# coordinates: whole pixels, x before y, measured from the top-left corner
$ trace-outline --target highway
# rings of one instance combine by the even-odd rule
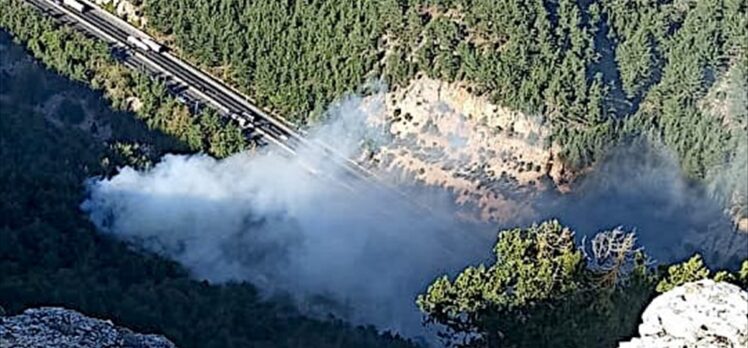
[[[257,106],[251,103],[235,89],[184,61],[177,58],[170,54],[136,48],[127,43],[127,38],[131,35],[141,38],[148,37],[136,28],[89,2],[82,1],[89,8],[82,12],[77,11],[52,0],[27,0],[33,5],[47,12],[56,11],[77,22],[85,29],[107,42],[127,48],[133,61],[130,65],[137,64],[149,68],[150,72],[159,73],[187,87],[187,92],[192,98],[196,97],[217,108],[227,115],[233,114],[244,119],[253,126],[252,130],[291,154],[295,154],[301,147],[312,148],[344,168],[351,174],[361,179],[369,178],[373,176],[369,171],[347,158],[338,154],[330,147],[318,142],[311,142],[289,127],[285,121],[277,119],[264,112]]]

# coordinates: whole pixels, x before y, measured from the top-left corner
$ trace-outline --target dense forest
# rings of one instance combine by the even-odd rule
[[[217,157],[224,157],[243,149],[248,145],[237,127],[221,120],[216,112],[206,108],[193,118],[187,106],[178,103],[175,98],[168,93],[164,82],[150,77],[144,72],[132,70],[113,58],[108,46],[103,42],[89,38],[74,29],[57,24],[52,19],[41,14],[22,0],[0,0],[3,11],[0,15],[0,27],[12,33],[17,41],[23,42],[33,55],[43,62],[47,67],[74,80],[88,84],[93,89],[102,91],[104,96],[116,110],[131,110],[151,128],[160,130],[184,142],[188,151],[203,151]]]
[[[309,319],[298,314],[290,302],[283,299],[263,300],[254,287],[248,284],[211,285],[193,279],[176,263],[136,250],[99,233],[78,207],[85,195],[84,182],[91,176],[114,174],[118,166],[134,163],[139,152],[143,163],[166,152],[189,151],[188,143],[151,130],[130,113],[111,111],[106,103],[80,83],[75,83],[46,71],[28,58],[21,48],[10,44],[9,37],[0,31],[0,43],[4,65],[13,67],[13,71],[0,70],[0,155],[4,161],[0,169],[0,191],[4,193],[0,206],[0,306],[9,314],[15,314],[25,308],[46,305],[59,305],[113,321],[136,330],[163,334],[181,347],[205,348],[210,347],[412,347],[410,343],[398,338],[379,334],[372,328],[355,328],[339,321]],[[65,98],[51,115],[42,107],[61,96]],[[87,109],[98,115],[95,125],[87,122]]]
[[[729,129],[719,125],[723,121],[709,116],[697,104],[714,82],[732,66],[745,78],[748,64],[748,7],[743,0],[665,1],[608,0],[597,2],[558,1],[430,0],[368,0],[341,3],[337,1],[139,0],[150,29],[194,61],[236,84],[266,106],[301,124],[316,119],[331,100],[373,78],[382,78],[396,89],[418,73],[450,81],[458,80],[469,83],[475,93],[489,95],[496,103],[529,113],[543,115],[551,125],[566,163],[581,168],[603,157],[609,147],[638,134],[660,140],[676,152],[688,174],[697,179],[704,178],[708,169],[729,160],[736,152],[735,140],[746,129],[744,124]]]

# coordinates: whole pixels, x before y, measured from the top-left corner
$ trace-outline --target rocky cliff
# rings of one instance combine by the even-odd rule
[[[168,339],[155,335],[145,335],[132,332],[128,329],[114,326],[111,321],[106,321],[87,317],[77,312],[61,308],[39,308],[37,309],[29,309],[19,315],[7,317],[0,317],[0,348],[22,347],[27,348],[46,348],[50,347],[63,348],[177,348]]]
[[[619,348],[692,348],[701,347],[728,348],[748,347],[748,293],[736,286],[725,282],[715,282],[711,280],[702,280],[677,287],[655,298],[644,311],[639,331],[640,336],[629,341],[620,343]]]

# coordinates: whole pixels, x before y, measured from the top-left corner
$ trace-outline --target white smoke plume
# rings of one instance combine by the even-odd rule
[[[246,280],[271,293],[278,291],[291,293],[307,309],[313,311],[320,306],[313,299],[328,298],[335,300],[334,307],[319,308],[359,323],[371,323],[406,334],[418,335],[422,329],[414,298],[436,275],[457,270],[489,253],[496,227],[461,224],[452,218],[450,199],[447,195],[429,197],[429,209],[409,203],[392,191],[354,179],[316,152],[306,151],[296,158],[270,152],[257,154],[239,154],[221,161],[203,155],[183,156],[167,155],[149,171],[139,172],[128,167],[109,180],[94,180],[89,183],[90,197],[82,206],[101,230],[176,260],[191,270],[196,277],[214,282]],[[365,104],[357,97],[350,97],[334,106],[330,112],[334,121],[310,132],[310,139],[322,139],[347,156],[358,147],[361,139],[375,139],[377,134],[362,126],[368,112],[377,112],[381,98]],[[310,169],[321,172],[323,176],[310,173]]]
[[[455,217],[454,197],[436,190],[418,190],[411,186],[397,188],[407,192],[424,207],[404,200],[400,194],[352,178],[318,152],[306,151],[294,158],[272,151],[256,154],[241,154],[219,161],[203,155],[183,156],[168,155],[152,168],[142,173],[126,167],[112,179],[94,179],[89,182],[90,197],[82,206],[101,231],[178,261],[190,269],[195,277],[213,282],[248,281],[269,293],[290,293],[308,313],[332,313],[358,323],[368,323],[414,337],[425,333],[413,299],[436,277],[489,258],[498,227],[462,222]],[[587,177],[572,195],[544,195],[536,204],[538,215],[516,217],[504,225],[524,224],[544,218],[557,218],[577,230],[579,237],[621,225],[635,230],[647,251],[660,261],[674,261],[702,251],[706,258],[725,264],[747,255],[748,241],[745,235],[734,234],[719,207],[680,175],[676,162],[636,149],[620,152]],[[365,126],[370,113],[381,113],[383,99],[349,97],[330,108],[330,123],[309,132],[310,140],[321,139],[346,156],[356,153],[363,140],[385,142],[381,131]]]

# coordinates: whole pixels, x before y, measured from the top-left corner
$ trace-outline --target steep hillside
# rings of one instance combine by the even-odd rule
[[[147,23],[144,28],[169,44],[177,52],[240,87],[263,105],[304,126],[321,118],[326,105],[346,92],[355,91],[371,79],[383,79],[394,92],[417,89],[422,75],[445,83],[454,82],[476,97],[483,97],[491,105],[541,121],[552,151],[553,169],[564,169],[564,182],[608,156],[609,150],[639,136],[665,145],[676,157],[689,179],[714,181],[710,171],[740,161],[741,131],[731,131],[698,105],[716,81],[720,81],[728,70],[743,69],[748,59],[748,10],[741,0],[642,2],[611,0],[599,2],[550,1],[434,0],[374,0],[342,4],[336,1],[290,2],[269,1],[248,3],[240,1],[146,0],[135,3]],[[738,224],[743,221],[747,204],[743,199],[719,198],[727,203]],[[743,189],[733,183],[743,177],[729,181],[733,191],[720,194],[731,197],[747,196]],[[454,104],[455,114],[470,115],[470,105]],[[502,181],[501,169],[484,176],[488,181]],[[432,93],[427,103],[439,103]],[[533,153],[533,146],[521,151]],[[406,106],[393,105],[393,111]]]
[[[747,143],[748,7],[744,0],[606,1],[418,0],[302,1],[178,0],[102,1],[111,11],[135,21],[177,53],[237,86],[261,104],[305,128],[325,122],[329,104],[350,92],[384,100],[384,109],[367,120],[391,140],[383,143],[364,142],[361,160],[387,175],[450,190],[456,200],[481,220],[528,219],[532,201],[549,190],[562,200],[546,214],[578,209],[566,215],[583,233],[614,224],[642,227],[648,246],[679,259],[695,250],[709,250],[708,258],[745,259],[745,235],[735,234],[719,209],[703,202],[719,201],[738,227],[748,231]],[[0,24],[48,68],[77,82],[43,71],[3,35],[0,56],[0,158],[6,160],[0,168],[0,305],[12,314],[41,305],[61,305],[141,331],[162,334],[181,347],[273,346],[286,347],[412,347],[408,340],[334,320],[303,317],[287,298],[264,299],[252,284],[198,282],[180,265],[139,249],[138,236],[161,248],[159,237],[168,239],[179,253],[196,244],[193,265],[206,260],[203,240],[221,239],[219,252],[240,259],[254,257],[228,236],[190,224],[203,239],[182,240],[155,208],[150,211],[158,222],[125,244],[98,233],[80,209],[87,179],[116,174],[122,164],[144,169],[166,152],[202,153],[225,158],[248,147],[240,131],[209,110],[193,115],[173,99],[161,82],[124,67],[110,56],[106,45],[52,21],[21,0],[0,0]],[[609,252],[602,261],[583,255],[569,229],[556,222],[504,231],[511,239],[497,241],[495,263],[454,272],[441,269],[448,255],[434,237],[412,237],[421,216],[409,216],[403,225],[368,213],[369,205],[354,205],[322,195],[303,202],[320,209],[327,200],[339,203],[319,210],[328,216],[366,214],[356,225],[313,222],[352,239],[315,235],[333,249],[312,245],[325,266],[345,262],[347,272],[333,272],[293,253],[296,269],[305,270],[305,284],[295,272],[279,273],[307,292],[309,283],[371,299],[365,308],[389,310],[414,298],[381,294],[412,294],[410,280],[433,276],[414,267],[448,273],[435,281],[418,303],[427,320],[480,341],[479,331],[494,341],[533,346],[612,344],[633,334],[634,321],[661,276],[641,254]],[[294,167],[258,162],[282,193],[310,185],[288,174]],[[449,248],[474,250],[465,232],[446,224],[437,227],[450,228]],[[605,161],[623,147],[633,160],[611,165]],[[115,204],[115,210],[97,216],[103,226],[128,207]],[[371,80],[387,82],[388,90],[372,96]],[[135,207],[148,207],[140,191],[130,189]],[[640,141],[666,154],[649,158]],[[236,180],[225,186],[232,195],[243,195]],[[342,288],[334,279],[367,278]],[[366,232],[364,222],[383,227],[384,233]],[[144,178],[155,173],[131,171],[128,177]],[[640,272],[619,279],[618,270]],[[333,259],[326,250],[344,250]],[[309,307],[330,299],[315,297]],[[634,237],[613,241],[634,244]],[[122,113],[111,111],[101,97]]]
[[[180,152],[184,145],[159,133],[150,131],[131,114],[112,112],[99,95],[91,92],[84,86],[44,70],[4,33],[0,33],[1,78],[0,103],[0,154],[0,189],[3,193],[0,210],[0,305],[11,315],[39,305],[64,306],[92,316],[111,319],[115,323],[138,331],[162,334],[181,347],[271,346],[276,347],[409,347],[413,345],[398,338],[379,334],[372,328],[355,328],[338,321],[323,321],[303,317],[283,299],[264,301],[251,284],[229,284],[217,286],[193,280],[185,270],[175,263],[147,253],[141,253],[131,247],[99,234],[79,209],[85,193],[85,181],[92,176],[115,173],[121,164],[146,165],[150,159],[167,152]]]

